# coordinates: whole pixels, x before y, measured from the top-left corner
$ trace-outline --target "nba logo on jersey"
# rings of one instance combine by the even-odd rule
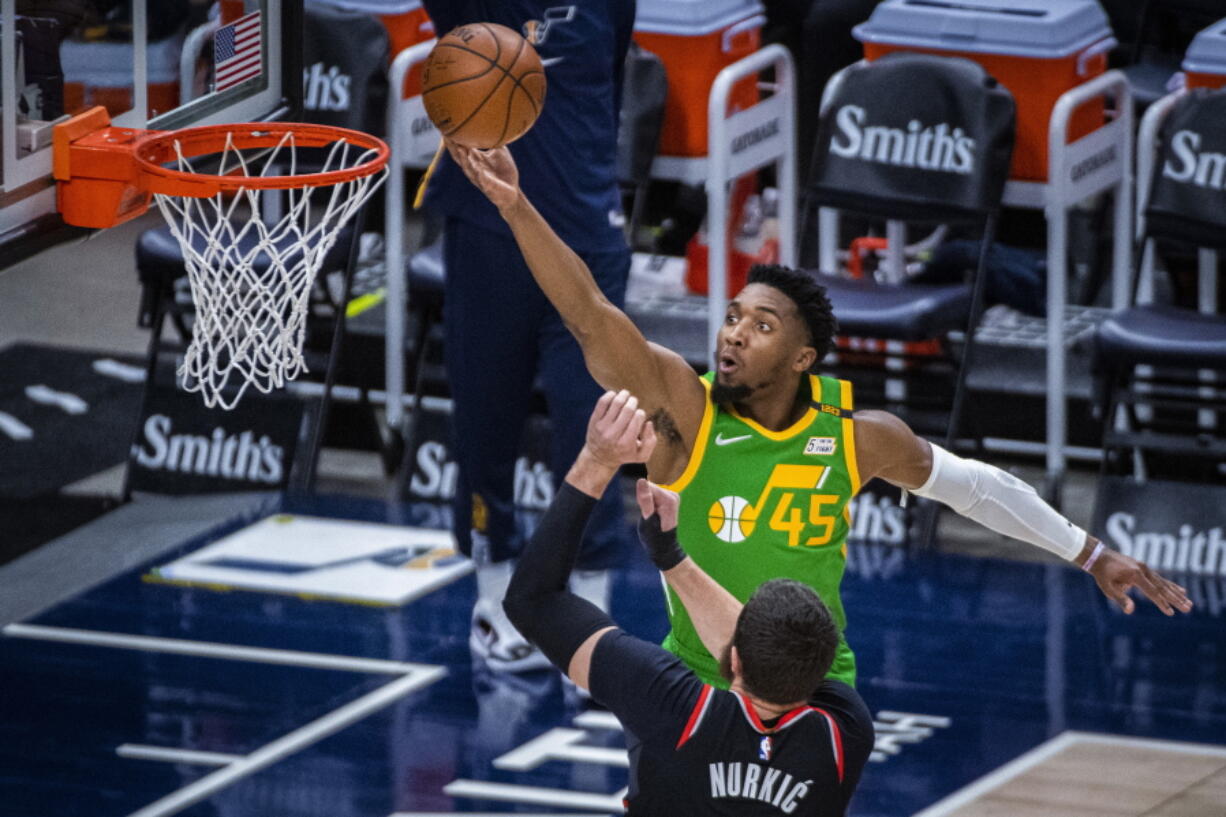
[[[830,455],[835,453],[836,449],[836,440],[832,437],[810,437],[806,445],[804,452],[805,455]]]
[[[760,742],[759,753],[759,760],[770,762],[772,751],[772,741],[770,736],[763,736]]]

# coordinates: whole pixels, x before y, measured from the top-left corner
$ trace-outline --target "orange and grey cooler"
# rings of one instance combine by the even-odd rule
[[[65,81],[64,90],[65,110],[75,113],[96,105],[103,106],[114,116],[119,116],[132,109],[136,103],[133,85],[133,46],[131,42],[69,39],[60,48]],[[147,85],[145,89],[146,109],[140,116],[153,117],[172,110],[180,104],[180,53],[183,47],[183,36],[178,35],[148,43],[146,54]]]
[[[766,20],[759,0],[640,0],[637,7],[634,38],[643,48],[658,55],[665,65],[669,87],[658,153],[664,158],[701,159],[709,154],[709,96],[717,75],[724,69],[759,50],[761,29]],[[710,251],[705,240],[695,236],[687,246],[687,285],[693,293],[707,294],[707,264]],[[756,78],[749,77],[736,83],[729,94],[728,115],[752,107],[759,99]],[[730,291],[740,290],[752,260],[729,246]],[[744,203],[755,187],[755,180],[748,178],[738,181],[732,200],[732,224],[741,223]]]
[[[758,50],[761,30],[766,18],[758,0],[639,0],[633,38],[645,49],[658,55],[666,67],[669,87],[659,153],[665,156],[704,157],[708,151],[707,100],[715,77],[721,70]],[[730,110],[744,110],[758,100],[757,84],[752,78],[738,83],[730,98]]]
[[[1226,86],[1226,19],[1222,19],[1197,34],[1187,50],[1182,65],[1188,89],[1201,88],[1217,89]]]
[[[1107,52],[1116,45],[1105,13],[1096,0],[886,0],[875,9],[868,21],[856,27],[853,34],[864,43],[865,57],[871,60],[894,51],[905,50],[973,59],[1012,92],[1017,104],[1017,140],[1011,172],[1011,179],[1046,180],[1048,171],[1048,124],[1057,101],[1063,93],[1104,73]],[[1073,117],[1068,137],[1075,140],[1098,128],[1104,122],[1102,100],[1094,100],[1081,107]]]

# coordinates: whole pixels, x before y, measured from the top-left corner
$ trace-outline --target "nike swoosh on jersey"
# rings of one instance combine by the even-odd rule
[[[541,62],[543,67],[548,67],[555,64],[559,63],[565,59],[565,57],[554,57],[542,59]]]
[[[721,432],[715,439],[715,444],[721,446],[730,444],[751,438],[753,436],[749,434],[733,437],[723,437]]]

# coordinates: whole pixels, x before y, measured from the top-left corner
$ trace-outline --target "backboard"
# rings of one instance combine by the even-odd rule
[[[52,178],[52,126],[96,105],[106,107],[115,126],[161,129],[286,118],[298,109],[301,96],[302,0],[0,0],[0,269],[85,231],[64,225],[56,210],[56,190]]]

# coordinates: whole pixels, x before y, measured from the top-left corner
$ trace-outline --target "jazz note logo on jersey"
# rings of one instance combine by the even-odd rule
[[[830,511],[831,506],[838,507],[843,498],[838,494],[819,493],[832,472],[829,466],[780,463],[775,466],[756,501],[751,503],[743,497],[731,495],[720,498],[709,507],[708,522],[711,532],[718,538],[729,543],[739,543],[752,536],[760,521],[764,522],[769,530],[786,534],[787,547],[828,545],[832,542],[838,517]],[[774,497],[774,511],[768,512],[768,503]]]
[[[548,8],[544,13],[541,20],[530,20],[524,23],[522,28],[524,37],[533,45],[538,47],[545,44],[552,26],[573,20],[577,9],[574,5]]]
[[[835,438],[831,437],[810,437],[804,450],[804,455],[831,455],[835,453],[837,444]]]

